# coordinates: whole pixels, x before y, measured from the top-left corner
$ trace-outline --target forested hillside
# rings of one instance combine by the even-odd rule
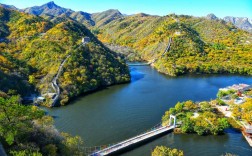
[[[173,14],[164,17],[145,15],[147,14],[139,14],[125,17],[113,21],[99,28],[97,36],[104,43],[114,44],[131,47],[141,55],[142,59],[147,61],[156,60],[153,66],[162,72],[174,76],[189,73],[222,73],[245,74],[252,75],[251,59],[252,41],[252,35],[246,32],[236,28],[231,24],[219,19],[211,19],[180,15],[180,16]],[[169,38],[172,38],[170,50],[163,57],[162,55],[168,44]]]
[[[251,34],[236,28],[248,27],[245,21],[245,26],[237,25],[233,25],[233,21],[218,18],[214,14],[210,14],[206,17],[196,17],[181,15],[155,16],[149,15],[142,13],[128,16],[124,16],[117,10],[110,10],[99,13],[92,14],[76,12],[57,6],[53,1],[39,7],[33,7],[23,10],[33,14],[45,16],[50,15],[52,21],[57,23],[60,19],[71,18],[80,22],[89,27],[98,38],[109,47],[117,52],[124,53],[130,61],[135,60],[139,61],[140,56],[145,61],[155,62],[151,64],[161,72],[174,76],[189,73],[222,73],[245,74],[252,75],[250,58],[251,56],[252,38]],[[161,57],[168,44],[169,38],[173,38],[169,53]],[[36,8],[43,10],[39,13],[30,11]]]
[[[0,7],[0,23],[1,21],[0,36],[1,40],[0,47],[0,74],[1,78],[0,80],[1,90],[6,91],[12,89],[23,95],[33,91],[24,87],[30,88],[34,87],[42,94],[54,92],[51,86],[52,79],[57,73],[59,67],[63,60],[70,56],[67,60],[63,67],[63,71],[59,79],[59,85],[62,91],[61,98],[61,104],[63,105],[67,103],[69,99],[83,93],[97,89],[103,86],[113,85],[112,84],[128,82],[130,79],[128,68],[124,61],[114,53],[107,48],[99,41],[92,34],[85,26],[73,20],[66,18],[56,24],[46,20],[40,17],[18,12],[19,11],[10,10]],[[90,38],[90,42],[82,46],[81,39],[85,36]]]

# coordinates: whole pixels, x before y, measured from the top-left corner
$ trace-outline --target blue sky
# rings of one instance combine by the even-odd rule
[[[166,15],[172,13],[179,14],[183,14],[197,16],[204,16],[210,13],[214,13],[217,17],[223,17],[229,15],[229,16],[246,17],[252,18],[252,0],[53,0],[57,5],[77,11],[83,11],[91,13],[104,11],[110,9],[117,9],[121,12],[127,14],[131,14],[138,13],[142,12],[155,15]],[[14,5],[19,8],[32,7],[30,6],[41,5],[50,1],[51,0],[0,0],[0,2],[5,4]]]

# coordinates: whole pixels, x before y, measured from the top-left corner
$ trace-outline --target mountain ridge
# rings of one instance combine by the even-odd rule
[[[62,16],[69,17],[87,26],[87,27],[91,27],[97,25],[98,27],[100,26],[108,23],[115,19],[123,17],[123,16],[118,10],[114,9],[110,9],[102,12],[94,13],[89,13],[82,11],[73,11],[73,10],[58,6],[52,1],[40,6],[29,7],[21,10],[23,11],[23,12],[35,15],[42,16],[55,16],[50,18],[52,21],[59,16]]]
[[[96,13],[89,13],[82,11],[73,11],[73,10],[58,6],[58,5],[53,2],[55,1],[51,1],[49,2],[44,4],[40,6],[35,6],[22,9],[20,9],[21,11],[32,14],[40,16],[46,16],[51,15],[49,16],[55,16],[50,18],[53,22],[57,16],[62,16],[64,15],[78,21],[79,22],[85,25],[90,28],[93,27],[99,27],[105,25],[110,22],[116,19],[125,17],[126,16],[119,11],[119,10],[115,9],[111,9]],[[238,28],[249,32],[252,33],[252,20],[247,17],[239,17],[227,16],[223,18],[219,18],[212,13],[206,16],[207,19],[216,20],[218,19],[223,20],[226,22],[230,22]],[[144,13],[138,13],[140,14],[126,15],[129,16],[141,15],[144,16],[154,16],[156,15],[151,15]],[[15,7],[10,5],[0,4],[4,7],[8,8],[12,8],[16,10],[19,10]],[[114,12],[112,11],[110,10],[114,10]],[[99,18],[102,17],[104,18]]]

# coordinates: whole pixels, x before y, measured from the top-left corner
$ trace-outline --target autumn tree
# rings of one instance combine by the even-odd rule
[[[247,122],[251,123],[252,121],[252,98],[249,98],[245,103],[241,105],[242,111],[242,118],[246,120]]]
[[[184,155],[183,151],[175,148],[170,148],[163,146],[158,146],[153,150],[152,155],[153,156],[182,156]]]
[[[197,106],[194,102],[193,104],[193,101],[189,100],[189,101],[184,102],[184,109],[189,110],[193,110],[197,108]]]

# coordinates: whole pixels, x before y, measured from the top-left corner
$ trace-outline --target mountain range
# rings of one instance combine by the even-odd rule
[[[88,27],[94,26],[95,25],[99,27],[100,26],[104,24],[106,24],[112,21],[113,20],[123,17],[123,15],[117,10],[112,9],[99,13],[94,13],[92,14],[81,11],[72,11],[74,10],[64,8],[57,5],[52,1],[40,6],[36,6],[23,9],[21,9],[21,11],[27,13],[44,17],[48,19],[53,21],[58,18],[60,17],[64,18],[65,17],[71,18],[87,26]]]
[[[74,10],[64,8],[57,5],[52,1],[43,5],[30,7],[23,9],[19,10],[30,14],[42,16],[53,21],[54,20],[60,16],[61,17],[68,17],[72,18],[89,27],[91,26],[95,26],[99,27],[119,18],[123,18],[125,15],[121,13],[118,10],[112,9],[103,12],[97,13],[93,13],[93,14],[81,11],[72,11]],[[227,16],[223,18],[224,21],[229,22],[230,22],[236,26],[236,27],[249,32],[252,33],[252,20],[247,17],[237,17]],[[16,9],[18,10],[15,6],[0,4],[0,6],[2,6],[6,8]],[[217,18],[214,14],[210,14],[206,16],[208,17],[207,18],[217,19],[218,17]]]

